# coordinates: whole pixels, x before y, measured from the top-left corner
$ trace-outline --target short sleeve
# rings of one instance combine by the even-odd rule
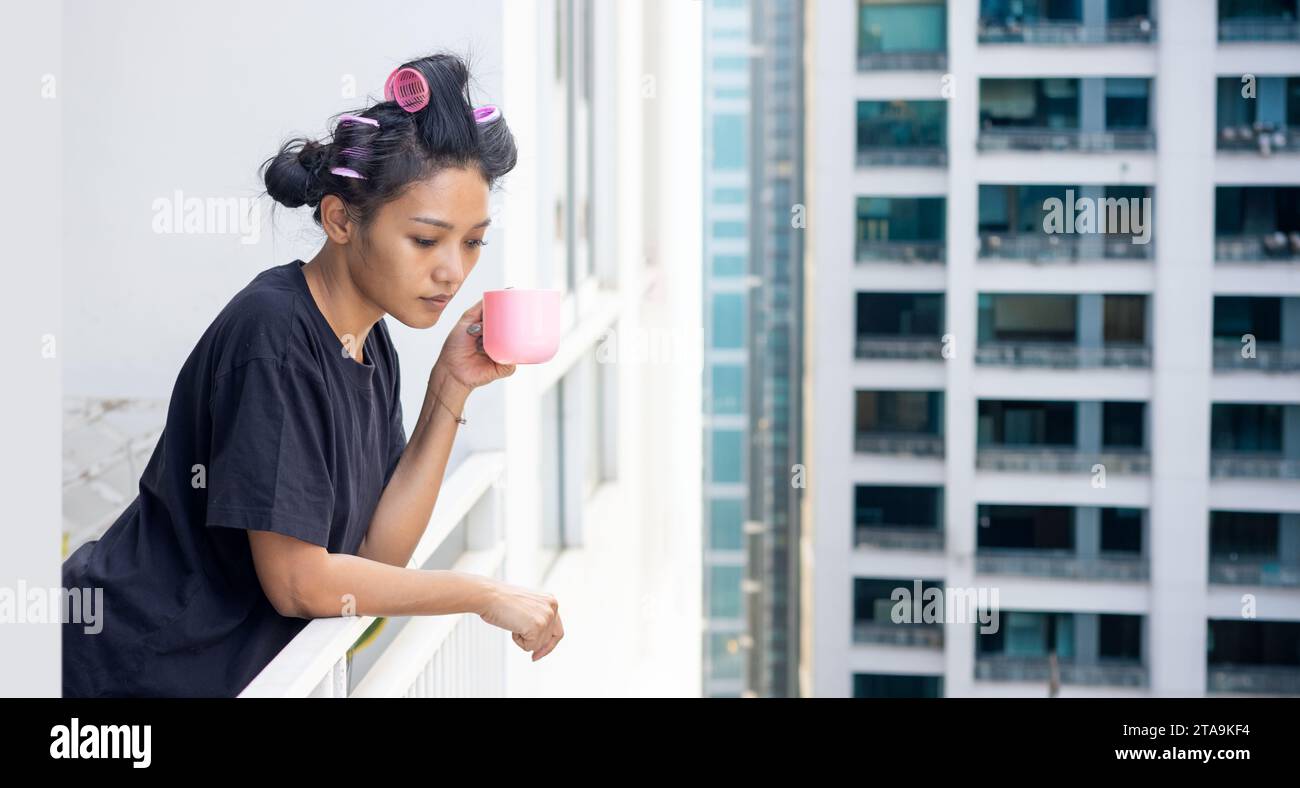
[[[400,371],[395,352],[391,360],[392,377],[394,381],[390,401],[390,416],[388,432],[388,452],[383,485],[386,488],[393,474],[407,443],[407,437],[405,432],[400,394],[401,390],[400,379]]]
[[[276,532],[322,546],[328,546],[334,503],[334,466],[332,461],[331,414],[328,393],[320,377],[270,358],[255,358],[220,377],[214,382],[210,404],[212,427],[210,463],[207,473],[207,502],[206,525]]]

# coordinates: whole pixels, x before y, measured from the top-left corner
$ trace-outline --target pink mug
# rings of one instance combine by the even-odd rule
[[[549,289],[507,289],[485,291],[483,298],[482,331],[484,349],[488,356],[499,364],[533,364],[548,361],[556,354],[559,345],[562,291]]]

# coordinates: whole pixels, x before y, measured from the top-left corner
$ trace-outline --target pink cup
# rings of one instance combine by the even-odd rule
[[[556,354],[559,345],[562,291],[546,289],[507,289],[485,291],[483,298],[482,334],[485,353],[496,362],[502,364],[533,364],[548,361]]]

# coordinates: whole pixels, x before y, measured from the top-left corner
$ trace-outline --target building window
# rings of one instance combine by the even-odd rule
[[[742,501],[738,499],[712,499],[710,503],[709,517],[710,527],[710,550],[743,550],[743,535]]]
[[[715,170],[738,170],[744,167],[746,158],[745,145],[744,122],[743,116],[734,114],[718,114],[713,117],[712,165]]]
[[[711,468],[712,481],[719,483],[738,483],[742,480],[743,460],[743,434],[736,430],[713,430],[712,435]]]
[[[743,568],[739,566],[715,566],[708,567],[709,589],[709,613],[712,618],[739,618],[742,614],[741,584]]]
[[[720,349],[739,348],[744,347],[744,297],[738,293],[715,293],[712,298],[712,347]]]

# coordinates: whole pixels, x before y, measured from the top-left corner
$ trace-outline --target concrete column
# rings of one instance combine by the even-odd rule
[[[1074,643],[1074,661],[1078,664],[1096,664],[1099,642],[1099,618],[1097,613],[1075,613],[1073,617],[1075,642]]]
[[[1077,450],[1084,453],[1099,453],[1102,448],[1102,403],[1098,401],[1082,401],[1076,403],[1075,418],[1076,431],[1075,440]]]
[[[1101,526],[1100,511],[1099,507],[1081,506],[1075,508],[1074,513],[1075,534],[1074,534],[1076,555],[1081,558],[1090,558],[1095,557],[1100,554],[1101,534]]]
[[[1082,348],[1100,348],[1104,343],[1104,296],[1100,294],[1088,293],[1077,296],[1076,317],[1077,344]]]
[[[1101,77],[1087,77],[1079,80],[1079,127],[1082,132],[1103,132],[1105,128],[1105,79]]]
[[[1104,26],[1107,20],[1106,8],[1107,4],[1106,0],[1083,0],[1082,5],[1082,19],[1085,26],[1091,28]]]
[[[972,31],[977,27],[978,2],[947,3],[949,63],[954,91],[948,102],[949,152],[947,222],[947,330],[956,336],[956,356],[946,360],[945,443],[945,518],[946,586],[966,588],[974,587],[973,563],[976,535],[974,496],[974,465],[976,430],[976,399],[973,384],[975,342],[977,325],[975,238],[978,221],[978,196],[975,140],[978,124],[978,83],[976,75],[977,43]],[[945,696],[958,697],[974,695],[975,625],[945,627]]]
[[[1281,343],[1284,348],[1300,348],[1300,297],[1283,297],[1281,301]]]
[[[1283,566],[1293,568],[1300,567],[1300,513],[1282,513],[1279,519],[1279,561]]]
[[[1154,306],[1152,406],[1148,409],[1152,455],[1150,523],[1151,591],[1149,612],[1144,621],[1151,692],[1155,696],[1202,696],[1206,686],[1206,568],[1208,560],[1210,353],[1188,353],[1187,338],[1211,336],[1211,285],[1213,281],[1215,137],[1210,133],[1162,133],[1156,155],[1157,192],[1154,196],[1156,249],[1154,268],[1157,302]],[[1212,0],[1159,0],[1160,31],[1155,46],[1158,75],[1155,108],[1158,129],[1214,129],[1216,115],[1215,60],[1206,54],[1217,51],[1217,4]]]
[[[1300,460],[1300,405],[1287,404],[1283,406],[1283,429],[1282,440],[1284,457],[1289,460]]]

